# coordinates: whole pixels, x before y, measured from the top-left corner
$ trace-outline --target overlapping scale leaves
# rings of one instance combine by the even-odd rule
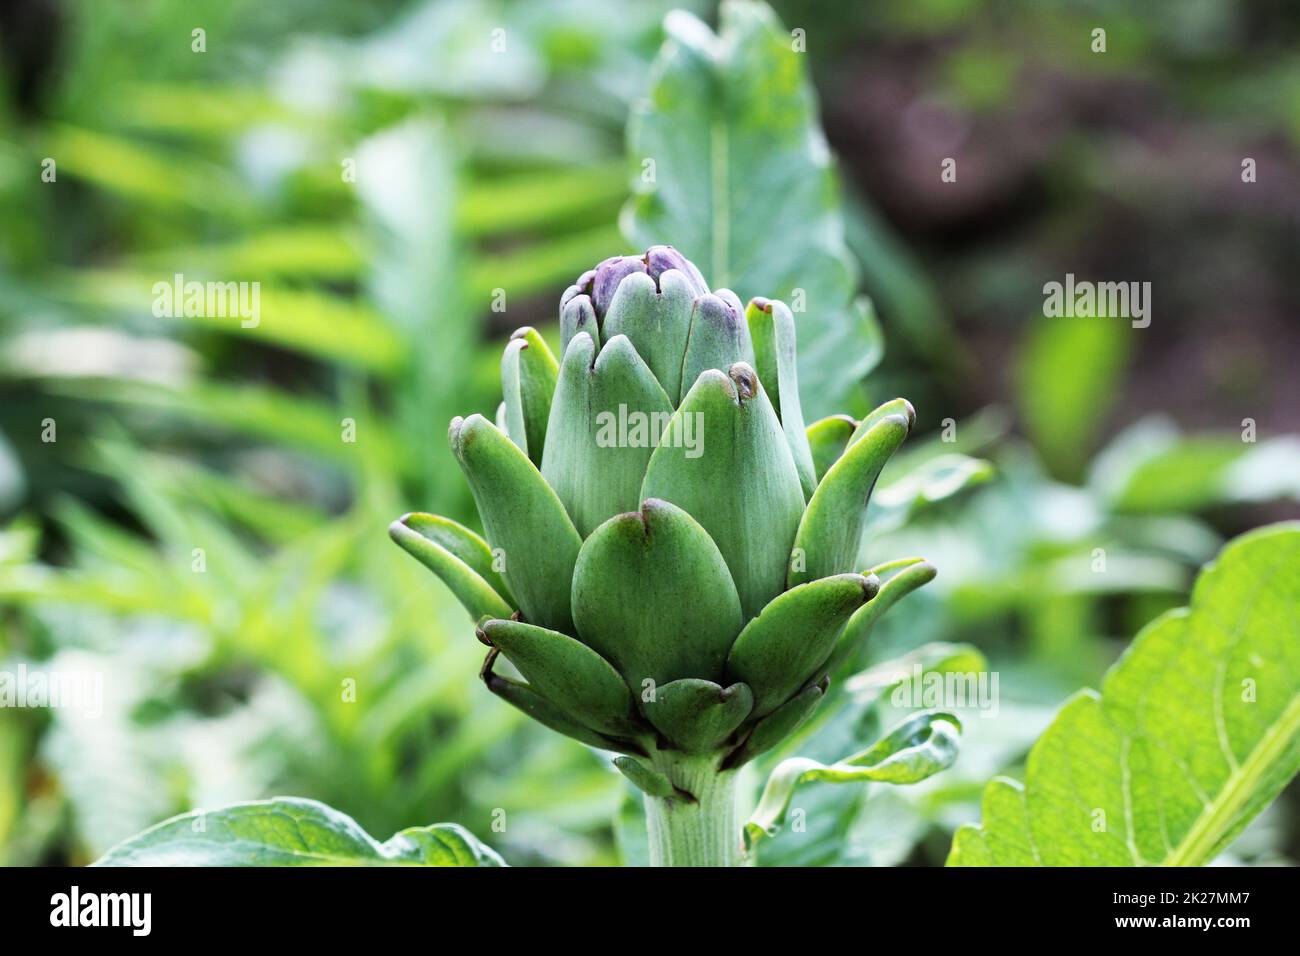
[[[719,754],[719,767],[736,767],[778,744],[808,718],[825,694],[829,672],[898,598],[933,577],[933,567],[919,563],[882,585],[861,557],[868,500],[879,474],[911,429],[916,415],[902,398],[887,403],[860,421],[844,415],[804,424],[796,370],[796,317],[783,302],[710,289],[697,267],[671,246],[655,246],[642,255],[612,256],[578,278],[560,297],[558,354],[536,328],[521,328],[508,342],[501,362],[503,399],[493,423],[478,414],[453,420],[448,437],[478,506],[484,537],[449,519],[414,512],[393,523],[392,538],[436,574],[476,619],[478,638],[490,648],[482,673],[489,689],[545,725],[595,747],[622,752],[616,765],[644,791],[661,795],[672,787],[643,757],[664,750]]]

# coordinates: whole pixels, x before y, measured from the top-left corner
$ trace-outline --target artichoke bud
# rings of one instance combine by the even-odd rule
[[[604,260],[563,292],[559,309],[561,352],[558,362],[536,330],[523,327],[510,338],[501,361],[503,396],[494,424],[479,414],[453,420],[448,438],[477,505],[484,536],[445,518],[414,513],[392,524],[392,538],[438,576],[477,621],[476,635],[489,649],[482,679],[493,693],[543,724],[587,744],[644,759],[620,761],[619,769],[648,794],[667,795],[668,754],[707,755],[721,769],[738,766],[786,739],[819,705],[830,670],[865,640],[875,622],[892,604],[933,577],[933,568],[918,559],[881,565],[881,572],[899,568],[884,584],[859,564],[868,498],[880,471],[911,430],[916,414],[902,398],[886,403],[859,421],[839,415],[805,426],[799,397],[794,316],[781,301],[710,289],[700,271],[676,249],[665,245]]]

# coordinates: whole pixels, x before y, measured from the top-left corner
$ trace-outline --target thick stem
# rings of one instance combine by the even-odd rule
[[[736,772],[718,772],[713,761],[700,758],[684,758],[659,767],[683,795],[666,798],[645,796],[651,866],[740,866],[742,861],[736,806]]]

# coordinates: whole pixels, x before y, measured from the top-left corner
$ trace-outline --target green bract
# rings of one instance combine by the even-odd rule
[[[710,290],[697,268],[670,246],[654,246],[641,256],[614,256],[583,275],[562,295],[559,314],[562,355],[558,362],[536,330],[523,328],[509,340],[502,363],[504,399],[495,425],[478,414],[452,421],[449,439],[478,505],[487,540],[444,518],[412,513],[392,525],[392,537],[439,576],[478,621],[478,637],[492,649],[483,672],[488,687],[539,721],[587,743],[624,754],[619,767],[649,794],[699,796],[670,755],[723,774],[777,744],[806,720],[823,696],[828,672],[891,602],[933,576],[930,565],[894,561],[881,608],[871,603],[883,585],[860,560],[867,504],[879,473],[914,425],[909,403],[894,399],[859,422],[845,416],[805,426],[799,400],[795,317],[782,302],[756,298],[745,307],[730,290]]]

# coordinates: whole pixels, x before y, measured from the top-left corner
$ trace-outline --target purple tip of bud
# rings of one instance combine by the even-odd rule
[[[633,272],[646,272],[646,265],[640,256],[620,256],[607,259],[596,268],[592,284],[591,299],[598,317],[603,319],[621,280]]]
[[[735,316],[738,322],[745,312],[739,297],[733,291],[724,288],[716,291],[715,295],[726,303]]]
[[[755,297],[751,299],[750,306],[764,312],[771,312],[772,305],[771,300],[765,297]]]
[[[657,245],[649,248],[644,257],[645,269],[659,287],[660,277],[664,271],[676,270],[682,273],[692,284],[694,294],[701,295],[710,291],[701,273],[689,260],[673,247],[669,245]]]
[[[560,308],[561,313],[571,300],[581,295],[587,295],[588,291],[578,284],[568,286],[560,298]]]
[[[717,294],[707,293],[697,298],[694,303],[694,312],[703,320],[732,330],[741,322],[741,314],[735,296],[730,294],[725,290],[720,290]]]

